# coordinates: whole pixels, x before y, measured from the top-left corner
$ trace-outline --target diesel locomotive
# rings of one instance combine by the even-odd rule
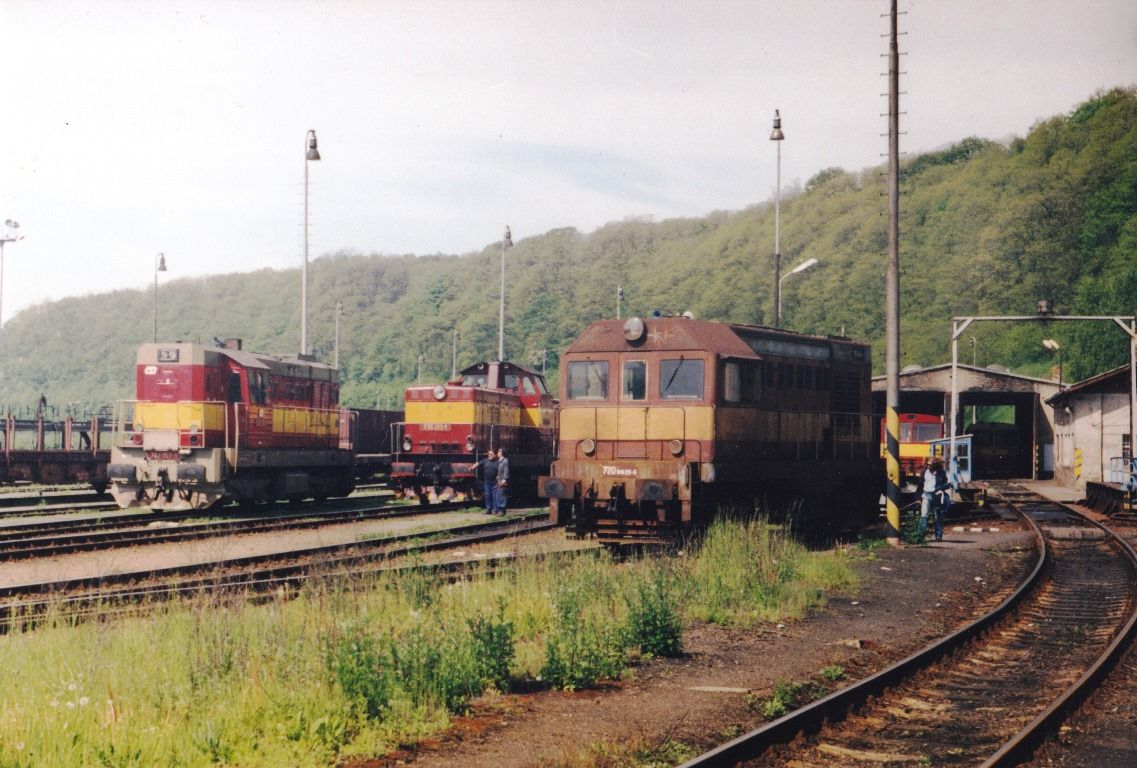
[[[349,495],[354,488],[352,449],[340,441],[345,415],[338,406],[338,370],[304,355],[283,357],[244,351],[239,340],[229,340],[222,347],[183,342],[142,344],[136,356],[136,399],[117,404],[108,471],[113,496],[120,506],[148,506],[155,509],[206,509],[227,498],[247,503],[264,500],[315,498]]]
[[[869,345],[844,338],[813,336],[768,327],[701,321],[684,317],[633,318],[626,320],[601,320],[590,325],[562,355],[557,456],[549,474],[538,479],[538,494],[549,499],[551,520],[567,526],[569,533],[615,543],[670,539],[685,530],[703,524],[720,508],[791,510],[796,522],[853,528],[876,516],[883,475],[870,396],[871,353]]]
[[[541,373],[509,361],[484,361],[462,370],[459,377],[444,384],[407,387],[405,394],[404,422],[397,425],[396,447],[391,459],[390,480],[398,495],[427,503],[449,500],[463,500],[477,496],[482,484],[470,467],[488,450],[503,447],[509,460],[513,494],[533,494],[537,476],[548,471],[553,452],[555,435],[554,400]]]

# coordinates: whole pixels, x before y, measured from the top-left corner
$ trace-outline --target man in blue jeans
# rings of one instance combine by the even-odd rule
[[[931,457],[926,460],[922,480],[922,492],[920,518],[918,525],[918,535],[921,540],[925,534],[929,512],[934,513],[934,532],[936,541],[942,541],[943,525],[943,517],[950,506],[950,492],[951,486],[944,468],[943,461],[938,457]]]
[[[498,473],[498,461],[495,450],[489,449],[485,458],[470,466],[470,469],[476,472],[481,471],[482,475],[485,499],[486,513],[491,515],[495,513],[497,501]]]

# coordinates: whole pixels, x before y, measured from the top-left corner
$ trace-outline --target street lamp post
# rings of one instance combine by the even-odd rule
[[[781,299],[782,292],[781,291],[780,283],[790,276],[805,271],[818,263],[817,258],[810,258],[797,266],[779,279],[779,285],[777,293],[776,320],[776,327],[781,327],[782,310]]]
[[[154,319],[153,340],[156,344],[158,336],[158,272],[167,272],[167,268],[164,253],[158,253],[156,257],[154,276]]]
[[[456,327],[453,331],[452,354],[452,367],[451,380],[456,379],[457,369],[457,351],[459,332]]]
[[[505,260],[506,250],[513,246],[510,227],[506,225],[502,241],[501,264],[500,298],[499,305],[499,332],[498,361],[504,361],[504,307],[505,285]]]
[[[308,354],[307,331],[307,287],[308,279],[307,275],[309,251],[309,234],[308,230],[309,218],[309,202],[308,165],[310,161],[317,161],[321,159],[318,149],[316,135],[314,130],[308,130],[306,138],[306,152],[304,168],[304,248],[302,272],[301,301],[301,335],[300,354]]]
[[[416,383],[421,385],[422,371],[422,366],[424,358],[423,354],[419,354],[417,358],[417,374]]]
[[[338,355],[340,340],[340,319],[343,313],[344,304],[338,300],[336,304],[335,323],[334,356],[334,366],[338,371],[339,367]]]
[[[781,304],[780,293],[781,252],[780,247],[780,182],[781,160],[781,143],[784,139],[784,135],[781,129],[780,111],[776,109],[773,124],[773,129],[770,135],[770,140],[776,142],[777,150],[777,168],[775,198],[775,239],[774,270],[775,292],[774,301],[776,309],[775,327],[780,327],[780,308]]]
[[[3,322],[2,309],[3,269],[4,246],[6,243],[13,242],[23,239],[23,235],[16,235],[15,232],[19,227],[19,223],[8,218],[4,223],[6,231],[0,237],[0,326]]]
[[[622,286],[618,286],[616,293],[616,318],[621,320],[621,306],[624,293]]]

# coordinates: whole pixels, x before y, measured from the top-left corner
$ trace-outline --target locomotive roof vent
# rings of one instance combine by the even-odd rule
[[[643,320],[638,317],[631,317],[624,323],[623,330],[624,337],[628,342],[633,344],[642,341],[646,332],[646,326]]]

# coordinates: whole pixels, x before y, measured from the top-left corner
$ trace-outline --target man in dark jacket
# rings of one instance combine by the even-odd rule
[[[470,469],[476,472],[481,472],[484,486],[486,513],[491,515],[495,513],[498,481],[498,461],[495,450],[489,449],[485,458],[471,465]]]

